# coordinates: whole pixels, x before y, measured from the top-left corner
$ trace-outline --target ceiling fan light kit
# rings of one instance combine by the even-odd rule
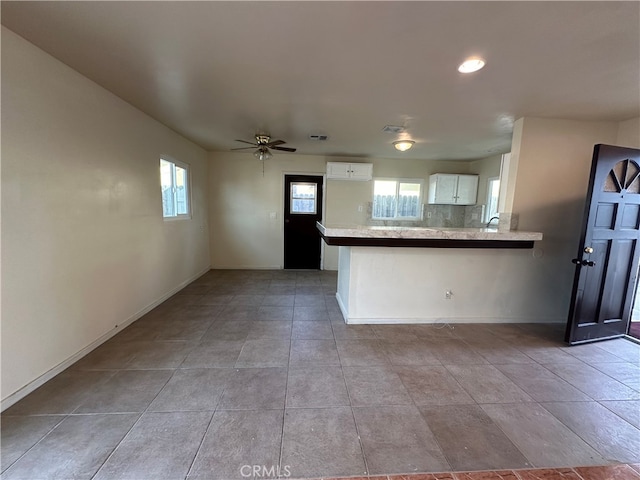
[[[253,153],[254,156],[260,160],[263,161],[270,159],[273,156],[266,147],[261,147]]]
[[[415,142],[411,140],[399,140],[393,142],[394,147],[398,150],[402,152],[409,150],[413,146]]]
[[[250,147],[242,147],[231,149],[233,151],[258,148],[252,154],[261,161],[267,160],[273,157],[273,155],[270,150],[276,150],[288,152],[295,152],[297,148],[286,147],[280,146],[286,143],[284,140],[271,140],[269,135],[257,134],[255,137],[255,142],[251,142],[238,139],[236,141],[251,145]]]

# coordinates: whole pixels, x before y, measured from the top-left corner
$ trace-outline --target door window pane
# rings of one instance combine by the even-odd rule
[[[317,185],[313,183],[291,182],[291,192],[290,213],[295,214],[315,214],[317,211],[316,199],[317,199],[316,191]]]

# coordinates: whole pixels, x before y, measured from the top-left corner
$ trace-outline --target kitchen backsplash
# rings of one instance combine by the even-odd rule
[[[378,220],[372,218],[372,203],[369,202],[367,208],[367,224],[373,226],[403,226],[426,227],[439,227],[460,228],[469,227],[476,228],[485,226],[483,219],[484,205],[472,205],[468,206],[456,205],[443,205],[423,204],[423,220],[410,221],[390,220]]]

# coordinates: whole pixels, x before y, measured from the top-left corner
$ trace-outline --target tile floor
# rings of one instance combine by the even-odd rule
[[[233,479],[287,476],[301,478],[495,470],[524,471],[533,468],[581,467],[640,463],[640,346],[623,339],[569,348],[562,341],[563,326],[530,324],[345,326],[335,299],[336,272],[254,271],[211,271],[2,414],[2,479]],[[504,478],[586,478],[573,469],[556,470],[557,476],[516,476]],[[476,474],[422,477],[426,478],[503,478]]]

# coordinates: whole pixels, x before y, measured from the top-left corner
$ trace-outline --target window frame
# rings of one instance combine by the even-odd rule
[[[492,217],[499,215],[499,206],[500,190],[501,186],[500,184],[501,180],[500,176],[495,176],[487,178],[486,206],[484,216],[484,222],[489,222]],[[492,184],[493,181],[498,181],[498,195],[497,199],[495,203],[496,207],[496,212],[492,213],[490,209],[492,194],[491,196]]]
[[[191,219],[192,215],[191,182],[190,165],[184,162],[179,161],[163,154],[160,158],[160,171],[161,203],[163,220],[168,221]],[[176,192],[175,167],[182,168],[185,172],[185,183],[186,193],[185,197],[186,205],[186,213],[177,213],[174,215],[166,215],[164,205],[162,177],[162,162],[164,161],[172,165],[172,184],[171,188],[173,189],[173,203],[174,211],[177,211],[177,206],[178,202]]]
[[[317,215],[318,207],[318,193],[317,184],[313,182],[305,182],[291,181],[289,189],[290,189],[289,210],[289,215]],[[293,210],[294,206],[294,200],[299,199],[305,199],[305,197],[294,197],[294,186],[296,185],[313,186],[314,191],[313,202],[314,207],[314,211],[310,212],[296,211]]]
[[[374,177],[372,183],[372,194],[371,192],[372,203],[371,216],[372,220],[401,221],[421,221],[423,218],[423,206],[425,180],[422,178],[408,178],[386,177]],[[396,209],[394,217],[377,217],[374,215],[375,209],[375,181],[391,181],[396,182],[396,191],[395,195],[396,199]],[[407,217],[405,216],[398,216],[399,193],[401,184],[419,184],[418,207],[418,211],[416,216]]]

